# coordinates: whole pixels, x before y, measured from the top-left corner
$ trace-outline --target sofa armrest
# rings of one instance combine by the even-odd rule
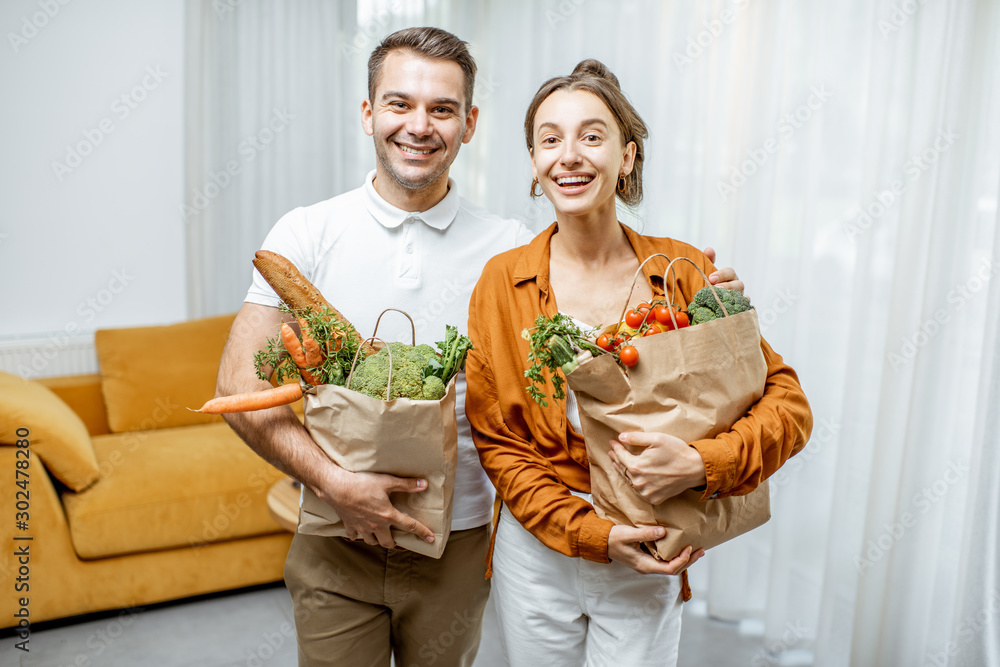
[[[45,378],[37,380],[42,384],[50,389],[61,399],[81,418],[91,436],[102,435],[110,433],[107,418],[107,412],[101,386],[101,376],[97,374],[88,374]]]

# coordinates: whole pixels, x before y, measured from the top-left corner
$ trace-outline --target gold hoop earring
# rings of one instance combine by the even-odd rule
[[[623,193],[626,191],[627,185],[626,179],[624,175],[621,175],[618,182],[617,187],[618,192]]]
[[[531,190],[530,193],[533,198],[541,197],[545,193],[542,191],[535,193],[535,187],[541,185],[537,179],[533,179],[531,186]]]

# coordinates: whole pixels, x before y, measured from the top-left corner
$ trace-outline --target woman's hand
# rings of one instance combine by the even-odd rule
[[[730,267],[725,267],[714,272],[708,276],[710,283],[715,286],[736,290],[740,292],[744,292],[744,283],[738,277],[734,269]],[[711,263],[715,264],[716,254],[713,248],[707,247],[702,251],[708,258]]]
[[[693,553],[689,545],[675,558],[666,562],[658,560],[640,548],[641,543],[654,541],[663,537],[666,532],[662,526],[650,526],[634,527],[623,525],[616,525],[611,528],[608,540],[608,556],[611,561],[621,563],[640,573],[677,575],[695,562],[705,554],[703,548]]]
[[[706,484],[706,473],[704,463],[698,451],[679,438],[671,435],[659,433],[627,432],[620,434],[619,441],[611,441],[612,448],[609,455],[616,470],[630,480],[633,487],[641,497],[652,504],[658,504],[690,488]],[[632,455],[622,444],[644,448],[639,455]]]

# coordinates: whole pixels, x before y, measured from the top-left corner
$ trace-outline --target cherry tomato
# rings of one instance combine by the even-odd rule
[[[677,329],[683,328],[689,326],[689,318],[686,312],[681,311],[675,314],[677,321]]]
[[[611,337],[605,334],[600,336],[597,340],[596,343],[597,346],[605,350],[609,351],[613,350],[613,345]]]
[[[628,367],[636,366],[639,357],[638,352],[635,347],[628,345],[620,349],[619,357],[622,363]]]
[[[648,303],[643,303],[639,304],[636,308],[644,317],[644,322],[649,323],[655,321],[653,306]]]
[[[644,338],[645,337],[661,333],[661,330],[657,324],[653,323],[648,328],[643,334]]]
[[[663,325],[670,326],[672,327],[672,322],[670,314],[672,309],[668,306],[664,305],[659,305],[654,310],[654,316],[657,322]]]
[[[634,309],[627,312],[624,320],[627,325],[633,329],[637,329],[642,325],[645,320],[645,314],[636,309]]]

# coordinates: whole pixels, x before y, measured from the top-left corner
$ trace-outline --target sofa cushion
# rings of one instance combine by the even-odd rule
[[[131,553],[188,546],[194,548],[219,541],[280,531],[268,512],[266,502],[267,492],[283,475],[259,457],[224,424],[211,424],[98,436],[92,439],[101,473],[100,482],[80,493],[63,493],[63,501],[74,547],[80,558],[93,559]]]
[[[78,415],[51,390],[37,382],[6,373],[0,372],[0,443],[14,445],[20,437],[16,431],[20,428],[28,428],[30,448],[42,461],[51,474],[71,489],[78,491],[90,486],[99,477],[98,466],[88,429]]]
[[[225,315],[166,326],[142,327],[102,330],[96,332],[95,341],[102,379],[102,387],[107,407],[109,428],[114,433],[221,422],[221,417],[193,412],[186,408],[198,408],[215,394],[216,379],[222,352],[235,315]]]
[[[107,422],[107,412],[102,393],[101,378],[98,373],[40,378],[38,382],[51,390],[78,415],[86,427],[91,436],[110,433]]]

